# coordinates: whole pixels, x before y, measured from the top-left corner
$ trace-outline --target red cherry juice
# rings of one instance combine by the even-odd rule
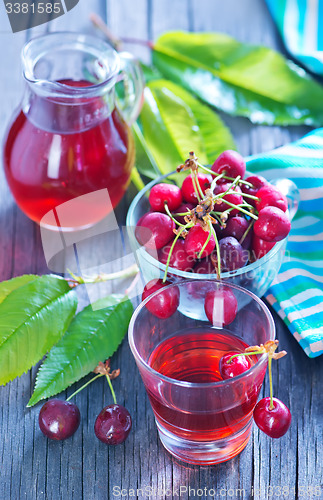
[[[95,117],[102,107],[102,97],[91,98],[90,104],[86,99],[79,99],[75,105],[61,106],[55,103],[55,99],[40,98],[37,105],[37,95],[32,106],[37,106],[37,115],[47,126],[43,128],[34,124],[21,110],[8,132],[4,150],[4,167],[9,186],[18,205],[31,219],[39,223],[46,213],[59,205],[73,198],[102,189],[107,187],[113,208],[119,203],[128,186],[135,153],[132,134],[116,108],[109,116],[101,120],[96,119],[93,127],[78,127],[79,117],[86,114]],[[96,222],[107,215],[106,203],[103,207],[98,203],[98,207],[91,207],[91,213],[97,219],[92,221],[86,220],[87,225]],[[87,87],[91,85],[88,81],[63,80],[59,82],[75,87]],[[64,133],[55,131],[55,124],[63,125]],[[53,124],[52,129],[47,124]]]
[[[201,385],[201,391],[198,387],[191,391],[187,389],[182,392],[178,385],[160,384],[157,391],[146,386],[149,397],[158,422],[165,428],[180,437],[197,440],[217,440],[238,432],[248,423],[257,400],[266,367],[261,372],[248,380],[238,377],[216,389],[211,385],[207,388]],[[248,345],[241,339],[223,330],[217,330],[205,327],[192,330],[187,330],[164,340],[155,348],[149,358],[148,363],[153,369],[165,376],[179,381],[197,384],[210,384],[223,381],[219,369],[219,363],[222,356],[229,352],[243,352]],[[257,362],[257,356],[249,356],[252,366]]]

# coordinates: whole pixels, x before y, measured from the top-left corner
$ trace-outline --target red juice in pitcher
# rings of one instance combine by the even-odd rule
[[[89,227],[102,219],[116,207],[127,189],[135,157],[134,142],[130,127],[140,111],[143,93],[143,82],[138,63],[132,57],[119,54],[108,44],[101,39],[76,33],[53,33],[32,39],[23,49],[23,65],[26,88],[19,113],[13,119],[4,144],[4,169],[9,186],[18,205],[27,216],[46,227],[57,229],[57,224],[67,231]],[[116,87],[117,83],[125,88],[117,98]],[[65,219],[60,225],[62,213]],[[76,203],[65,203],[75,199]],[[54,209],[63,204],[59,211]]]
[[[45,214],[62,203],[79,196],[107,187],[113,209],[119,203],[129,184],[131,169],[134,162],[134,146],[131,132],[115,108],[109,116],[93,127],[77,130],[75,123],[79,121],[80,115],[94,113],[101,108],[100,98],[92,100],[90,110],[88,104],[79,104],[68,110],[65,117],[60,117],[60,128],[64,127],[64,118],[66,121],[64,133],[39,127],[21,111],[11,127],[6,140],[4,152],[4,161],[5,171],[9,186],[19,207],[33,220],[39,223]],[[62,112],[62,106],[53,104],[47,106],[41,112],[46,114],[46,124],[52,122],[54,127],[57,122],[58,114]],[[106,207],[98,205],[92,212],[99,221],[106,215]],[[65,85],[81,87],[90,86],[88,82],[63,81]],[[82,105],[88,108],[81,111]],[[77,120],[73,121],[73,112]]]

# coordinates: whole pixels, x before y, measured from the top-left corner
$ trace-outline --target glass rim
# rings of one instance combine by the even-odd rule
[[[166,265],[160,262],[147,252],[144,246],[139,244],[134,235],[134,230],[137,221],[134,220],[134,212],[136,207],[141,200],[150,189],[154,185],[164,179],[176,174],[178,172],[174,171],[167,174],[165,174],[150,182],[138,193],[132,201],[127,212],[126,223],[127,228],[131,230],[133,234],[133,241],[135,241],[137,246],[136,250],[141,249],[144,253],[144,258],[151,264],[163,271],[166,271]],[[259,259],[242,267],[235,270],[221,273],[222,279],[235,277],[256,270],[278,253],[287,242],[287,237],[282,240],[277,242],[272,249]],[[169,274],[187,279],[192,279],[192,273],[188,271],[182,271],[169,266],[168,270]],[[215,281],[214,274],[210,274],[194,273],[194,280],[211,280]]]
[[[131,318],[128,329],[128,339],[130,348],[137,363],[137,361],[151,374],[166,382],[183,387],[196,389],[218,387],[224,386],[227,384],[231,384],[246,377],[251,376],[255,370],[263,364],[267,358],[267,353],[261,354],[257,362],[249,369],[245,372],[233,378],[221,381],[213,382],[206,382],[200,383],[184,381],[180,381],[164,375],[160,373],[149,365],[141,356],[135,344],[133,332],[136,319],[147,303],[153,298],[164,291],[170,288],[190,283],[196,283],[195,279],[189,280],[182,280],[171,284],[154,292],[139,304],[136,308]],[[209,283],[217,283],[227,287],[235,289],[245,294],[249,295],[252,299],[258,303],[264,312],[269,324],[273,339],[270,340],[275,340],[276,329],[274,320],[266,304],[252,292],[240,286],[218,280],[212,280],[204,279]]]
[[[23,68],[23,76],[27,83],[32,86],[46,86],[48,92],[55,92],[61,97],[69,98],[82,97],[88,97],[98,93],[103,88],[115,81],[120,70],[121,64],[119,55],[110,43],[100,38],[92,35],[77,32],[59,31],[36,36],[24,44],[21,55]],[[95,56],[110,57],[108,76],[98,83],[94,83],[87,87],[70,86],[63,83],[35,77],[34,70],[36,63],[49,52],[53,52],[64,48],[73,49],[80,52],[82,49]],[[43,42],[43,47],[36,48],[34,47]]]

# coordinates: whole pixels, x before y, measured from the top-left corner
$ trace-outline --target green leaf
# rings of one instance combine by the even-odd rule
[[[156,67],[168,78],[182,85],[209,104],[230,114],[245,116],[255,123],[284,125],[301,124],[320,126],[323,122],[323,87],[293,63],[284,59],[282,55],[266,47],[243,44],[224,34],[214,33],[200,33],[168,32],[160,37],[154,46],[153,61]]]
[[[128,326],[133,310],[131,302],[123,297],[116,295],[102,300],[95,305],[108,305],[103,309],[93,311],[92,306],[88,306],[76,315],[65,335],[50,352],[38,372],[34,392],[27,406],[32,406],[42,399],[52,396],[60,392],[93,370],[98,365],[99,361],[104,361],[115,352],[127,331]]]
[[[172,171],[187,158],[190,151],[194,151],[198,157],[200,162],[206,164],[212,163],[219,154],[226,149],[235,149],[234,141],[229,131],[218,116],[207,106],[203,104],[181,87],[167,80],[155,80],[148,84],[145,90],[145,100],[140,117],[144,136],[148,147],[156,162],[161,173],[164,174]]]
[[[4,385],[14,378],[23,374],[42,358],[47,352],[61,337],[66,330],[75,313],[77,305],[77,299],[75,294],[64,279],[52,275],[39,276],[25,275],[0,284],[0,385]]]

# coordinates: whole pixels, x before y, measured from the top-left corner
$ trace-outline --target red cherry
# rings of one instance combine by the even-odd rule
[[[198,223],[189,230],[188,234],[185,239],[185,249],[187,254],[195,258],[200,257],[198,258],[203,258],[211,254],[215,247],[215,240],[213,235],[211,235],[210,239],[205,248],[201,256],[199,254],[209,235],[209,231],[204,231],[200,225]]]
[[[219,156],[215,161],[211,169],[215,172],[219,174],[224,173],[229,177],[236,178],[239,174],[243,178],[246,170],[246,166],[245,162],[243,158],[240,154],[235,151],[231,150],[227,150],[220,154]]]
[[[146,307],[153,315],[161,319],[165,319],[173,315],[176,311],[178,307],[179,303],[180,293],[177,286],[160,293],[147,302]],[[165,287],[171,283],[166,281],[165,283],[160,279],[154,279],[147,283],[145,287],[142,294],[142,300],[144,300],[156,291]]]
[[[180,216],[176,214],[180,213],[183,213],[188,212],[188,211],[193,209],[196,205],[192,204],[194,203],[184,202],[172,213],[173,217],[180,223],[182,224],[186,224],[185,219],[184,221],[184,216]]]
[[[222,199],[227,201],[235,205],[243,204],[243,198],[241,194],[241,190],[239,186],[236,186],[230,190],[235,192],[235,193],[224,195]],[[214,191],[214,195],[223,193],[229,189],[231,183],[227,183],[223,184],[215,185]],[[215,203],[214,210],[222,212],[232,207],[223,201],[220,203]],[[238,215],[240,212],[236,208],[231,211],[231,215]]]
[[[232,352],[226,354],[220,359],[219,368],[221,376],[224,380],[235,377],[243,373],[248,370],[252,366],[249,358],[243,355],[235,357],[229,363],[229,359],[234,355],[239,353],[237,352]]]
[[[254,413],[253,414],[255,423],[264,433],[273,438],[280,438],[286,433],[290,426],[291,422],[291,414],[286,405],[276,398],[273,398],[273,409],[270,409],[270,397],[266,397],[258,402],[254,409]]]
[[[217,325],[221,324],[223,325],[227,325],[233,322],[236,316],[238,308],[237,300],[233,292],[229,288],[223,287],[221,289],[215,290],[211,290],[206,294],[204,306],[206,315],[208,319],[212,324]]]
[[[254,225],[254,233],[260,238],[266,241],[271,242],[276,242],[281,240],[285,238],[288,234],[291,228],[291,224],[290,221],[285,213],[277,207],[268,206],[259,211],[258,219]]]
[[[274,247],[275,243],[276,242],[268,242],[260,238],[254,234],[253,234],[252,238],[251,247],[251,254],[255,257],[253,258],[259,259],[263,257],[265,255]]]
[[[127,409],[121,405],[117,404],[115,404],[104,407],[97,417],[95,422],[94,429],[96,437],[107,445],[117,445],[123,443],[126,439],[131,429],[132,423],[131,417]]]
[[[182,202],[182,194],[180,188],[176,185],[164,183],[160,183],[153,186],[150,192],[149,197],[149,202],[153,211],[164,212],[166,211],[164,205],[166,201],[170,211],[176,210],[180,206]]]
[[[280,209],[284,212],[288,209],[288,204],[286,196],[281,193],[279,189],[272,185],[268,184],[259,189],[256,196],[260,199],[256,201],[255,205],[258,212],[264,208],[268,206],[276,207]]]
[[[264,186],[268,184],[268,182],[264,177],[257,175],[252,175],[248,177],[245,180],[253,185],[253,187],[251,187],[245,184],[241,184],[241,189],[243,193],[248,194],[253,196],[257,196],[257,192]],[[255,203],[257,201],[250,198],[247,198],[246,201],[255,207]]]
[[[39,427],[43,434],[49,438],[55,440],[65,440],[74,434],[78,428],[80,423],[80,412],[77,406],[71,402],[55,399],[53,399],[46,402],[42,407],[39,414]]]
[[[227,221],[226,226],[222,231],[221,235],[224,237],[231,236],[238,240],[240,240],[247,229],[249,225],[249,221],[243,217],[241,216],[234,216]]]
[[[158,212],[150,212],[141,217],[138,222],[135,231],[135,235],[139,243],[147,248],[152,250],[161,248],[169,242],[174,236],[175,223],[170,217],[165,214]]]
[[[190,173],[184,180],[181,187],[182,195],[185,201],[190,202],[194,204],[194,207],[198,203],[198,199],[194,189],[192,178],[192,176]],[[211,176],[206,174],[198,173],[197,178],[198,176],[198,181],[203,193],[205,193],[205,190],[210,187],[211,181]]]
[[[175,244],[170,258],[169,266],[176,269],[187,272],[191,271],[192,268],[195,263],[195,258],[187,254],[185,248],[185,243],[183,239],[178,239]],[[166,265],[169,253],[172,243],[169,243],[161,249],[158,253],[158,260],[165,265]]]

